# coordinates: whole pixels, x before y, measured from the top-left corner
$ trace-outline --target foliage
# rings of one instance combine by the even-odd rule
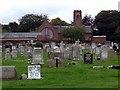
[[[84,37],[85,33],[85,29],[82,27],[66,27],[68,28],[64,28],[62,31],[62,36],[65,38],[69,38],[73,40],[83,39],[82,38]]]
[[[50,23],[55,26],[66,26],[70,24],[62,20],[58,17],[54,19],[52,19]]]
[[[94,19],[90,16],[92,15],[87,15],[87,14],[83,17],[82,21],[83,25],[85,25],[89,26],[93,25]]]
[[[49,20],[47,15],[44,15],[40,14],[42,15],[31,14],[27,14],[25,15],[20,19],[19,20],[20,23],[19,28],[21,32],[26,32],[35,31],[35,28],[39,26],[45,21],[47,20],[48,21]]]
[[[8,22],[10,23],[6,25],[2,25],[2,31],[5,32],[18,32],[18,23],[14,22]]]
[[[118,27],[115,31],[110,37],[110,38],[112,42],[116,42],[119,43],[120,41],[120,27]]]
[[[13,32],[17,32],[18,30],[18,24],[15,22],[10,22],[9,25],[10,30]]]
[[[95,18],[95,25],[99,31],[98,30],[99,34],[100,35],[106,35],[108,40],[110,40],[110,37],[115,31],[119,25],[120,19],[119,12],[114,10],[109,10],[107,11],[101,11],[100,14],[99,12]]]

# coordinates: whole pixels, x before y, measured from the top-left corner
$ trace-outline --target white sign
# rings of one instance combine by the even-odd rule
[[[28,66],[28,79],[41,79],[40,69],[40,65],[32,65]]]

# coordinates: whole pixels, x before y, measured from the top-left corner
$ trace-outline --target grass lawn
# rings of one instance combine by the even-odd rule
[[[44,51],[44,63],[45,63],[41,68],[41,74],[43,78],[44,79],[38,80],[20,80],[20,77],[22,73],[26,73],[28,72],[27,69],[28,64],[27,63],[27,58],[23,58],[20,54],[19,56],[20,57],[16,59],[21,61],[15,61],[15,59],[11,61],[7,60],[2,60],[2,65],[5,66],[12,65],[16,66],[17,71],[18,75],[18,80],[12,80],[2,81],[2,86],[3,90],[5,88],[118,88],[118,80],[119,76],[118,74],[118,70],[112,69],[108,69],[104,68],[100,69],[93,69],[92,66],[100,65],[105,66],[114,65],[118,65],[118,57],[114,57],[109,59],[110,60],[100,61],[94,60],[94,63],[92,64],[83,64],[85,63],[81,60],[73,60],[79,63],[77,65],[69,66],[68,63],[69,62],[73,61],[71,60],[64,60],[65,67],[63,68],[48,68],[47,63],[47,55]]]

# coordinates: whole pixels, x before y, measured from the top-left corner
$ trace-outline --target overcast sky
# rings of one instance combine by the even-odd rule
[[[82,10],[82,16],[86,15],[84,14],[92,15],[92,17],[93,17],[99,13],[100,11],[105,10],[118,10],[118,3],[120,0],[1,0],[0,5],[0,23],[5,24],[9,24],[7,23],[15,21],[18,22],[18,18],[19,19],[26,14],[47,14],[49,17],[49,19],[53,19],[54,18],[59,17],[63,20],[67,22],[73,21],[73,11],[76,10]]]

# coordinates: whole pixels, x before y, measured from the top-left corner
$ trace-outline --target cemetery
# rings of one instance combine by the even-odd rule
[[[18,31],[6,32],[0,34],[0,41],[3,41],[0,44],[0,78],[2,85],[3,89],[11,88],[9,89],[18,88],[113,88],[117,89],[120,88],[120,83],[119,79],[120,77],[119,73],[120,67],[119,63],[120,55],[120,31],[115,31],[113,35],[113,30],[109,31],[109,30],[105,32],[105,30],[110,28],[115,29],[112,26],[113,22],[109,24],[110,26],[107,27],[106,23],[104,23],[106,17],[103,18],[103,21],[101,21],[101,17],[95,17],[98,21],[99,25],[95,26],[94,25],[93,21],[89,22],[85,22],[82,18],[82,10],[73,10],[73,22],[70,24],[65,22],[61,20],[62,23],[58,23],[55,18],[55,26],[50,22],[46,15],[41,16],[32,14],[24,16],[19,20],[20,22]],[[104,10],[102,13],[107,16],[108,12],[110,13],[110,19],[114,11],[109,11],[108,10],[107,14]],[[102,27],[103,30],[99,31],[96,27],[101,26],[99,29]],[[113,25],[114,26],[120,30],[117,25]],[[33,17],[32,19],[28,17],[27,16]],[[3,25],[5,30],[6,25]],[[89,20],[92,17],[88,17]],[[109,23],[109,17],[107,22]],[[8,26],[9,30],[11,28]],[[115,15],[117,15],[116,13],[115,11]],[[30,21],[27,19],[31,19]],[[117,16],[112,16],[115,17]],[[114,21],[116,20],[111,20]],[[103,23],[103,28],[102,25]]]
[[[11,47],[11,48],[7,46],[7,47],[3,44],[0,50],[2,50],[2,58],[0,59],[2,62],[2,66],[0,66],[0,73],[3,73],[0,77],[1,80],[2,78],[2,88],[54,88],[117,88],[119,87],[119,83],[118,81],[119,77],[119,73],[118,72],[120,68],[118,61],[120,55],[114,51],[115,50],[111,48],[110,49],[111,45],[105,44],[104,45],[100,44],[96,44],[94,43],[90,44],[86,43],[82,43],[78,40],[71,44],[66,44],[62,41],[59,43],[54,42],[48,43],[42,43],[42,48],[41,45],[36,42],[35,43],[27,42],[23,44],[22,42],[14,44],[10,43]]]

